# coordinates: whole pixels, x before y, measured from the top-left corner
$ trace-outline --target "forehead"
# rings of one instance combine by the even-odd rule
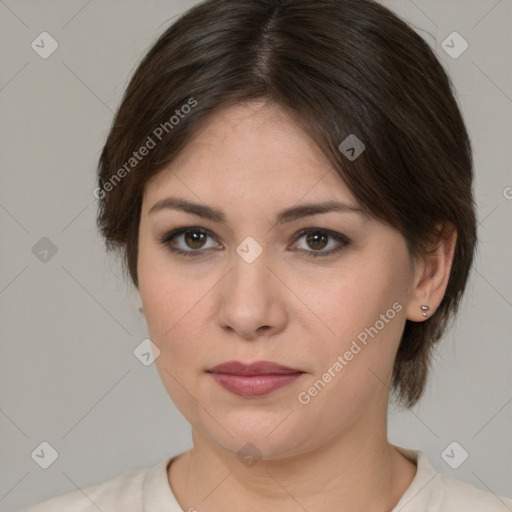
[[[251,102],[228,107],[214,113],[195,134],[180,155],[147,183],[144,196],[147,201],[157,200],[167,193],[179,190],[189,196],[194,193],[202,199],[220,197],[234,200],[242,196],[248,200],[265,196],[267,201],[277,200],[281,203],[295,203],[303,198],[309,201],[320,199],[339,199],[357,206],[357,202],[328,160],[314,142],[281,107],[261,102]]]

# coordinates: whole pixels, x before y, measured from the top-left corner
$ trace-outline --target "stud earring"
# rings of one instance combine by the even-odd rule
[[[431,308],[427,305],[422,305],[421,307],[423,316],[426,317],[428,317],[428,313],[425,312]]]

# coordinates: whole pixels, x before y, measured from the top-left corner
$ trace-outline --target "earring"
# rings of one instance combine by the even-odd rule
[[[421,307],[423,316],[426,317],[428,317],[428,314],[426,312],[431,308],[427,305],[422,305]]]

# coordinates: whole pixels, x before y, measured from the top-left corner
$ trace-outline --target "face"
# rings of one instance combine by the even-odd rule
[[[347,435],[367,436],[385,421],[389,381],[394,358],[405,323],[405,311],[414,281],[405,240],[399,232],[362,213],[355,198],[306,134],[279,107],[245,103],[216,113],[172,164],[152,178],[145,187],[139,233],[138,277],[140,294],[151,340],[161,351],[155,362],[164,385],[174,403],[192,426],[194,435],[235,453],[249,441],[268,459],[302,454]],[[294,370],[295,374],[237,378],[208,371],[229,360],[246,364],[267,360]],[[329,202],[343,203],[346,207],[321,213],[303,210],[278,217],[283,210]],[[217,217],[205,210],[193,213],[163,200],[170,198],[194,203],[217,210]]]

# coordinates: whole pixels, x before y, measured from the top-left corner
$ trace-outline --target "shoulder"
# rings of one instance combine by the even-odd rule
[[[92,485],[54,497],[25,509],[23,512],[70,512],[98,512],[98,510],[126,512],[143,512],[143,489],[144,481],[149,470],[145,468],[123,474],[102,483]]]
[[[439,472],[433,467],[425,453],[419,450],[406,449],[395,445],[398,450],[417,465],[417,472],[411,484],[392,512],[428,512],[432,511],[441,512],[512,512],[512,499],[480,488],[447,474]]]
[[[468,483],[446,474],[438,473],[435,479],[430,498],[436,506],[436,510],[443,510],[467,512],[478,512],[482,511],[491,512],[512,512],[512,499],[498,494],[478,488]]]

